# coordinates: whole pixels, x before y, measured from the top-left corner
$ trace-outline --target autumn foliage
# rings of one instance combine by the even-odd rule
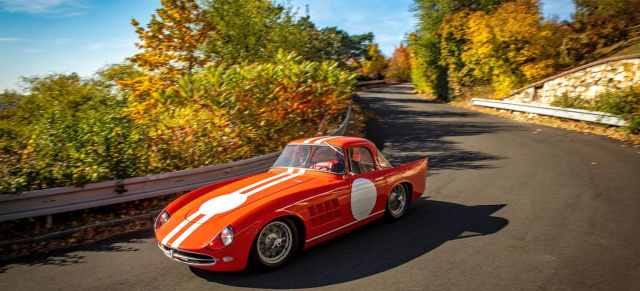
[[[334,28],[317,30],[307,17],[294,19],[288,10],[267,0],[228,1],[224,0],[207,1],[204,9],[194,0],[161,0],[163,5],[144,28],[135,19],[131,22],[141,41],[135,45],[142,51],[123,63],[110,66],[98,72],[92,78],[82,78],[75,74],[52,74],[24,79],[25,95],[5,91],[0,97],[0,194],[15,193],[46,188],[76,185],[182,170],[227,162],[277,151],[288,141],[305,136],[330,133],[333,125],[338,123],[354,90],[357,75],[348,68],[348,60],[363,55],[373,38],[372,34],[352,36]],[[252,47],[244,39],[227,37],[242,29],[241,21],[228,22],[231,26],[215,25],[213,9],[219,4],[238,8],[230,12],[247,13],[242,9],[247,1],[253,1],[251,7],[270,7],[269,14],[259,18],[260,8],[251,11],[262,24],[278,26],[278,30],[270,30],[268,54],[258,45]],[[249,45],[243,59],[221,58],[222,53],[212,53],[213,48],[229,51],[238,46]],[[303,38],[297,40],[293,37],[303,30],[308,36],[323,35],[312,46]],[[296,41],[293,52],[286,52],[284,45]],[[323,52],[311,59],[309,52]]]
[[[411,70],[410,53],[404,45],[400,43],[400,46],[395,49],[392,56],[388,61],[388,66],[387,70],[385,74],[385,78],[392,79],[410,79]]]
[[[272,152],[278,150],[289,140],[303,136],[316,134],[323,119],[333,117],[343,112],[353,91],[356,75],[337,68],[337,63],[321,63],[304,61],[294,54],[281,53],[275,62],[244,65],[230,65],[208,66],[199,72],[183,76],[177,83],[176,87],[158,92],[158,108],[144,112],[145,119],[141,123],[150,130],[150,137],[153,142],[149,146],[151,164],[159,167],[154,171],[170,171],[230,161]]]
[[[366,53],[362,62],[361,66],[358,71],[359,75],[363,76],[369,79],[381,79],[384,77],[384,73],[388,65],[385,58],[379,48],[377,44],[371,43],[367,45]]]
[[[494,88],[496,96],[501,96],[519,87],[552,74],[556,68],[556,60],[554,56],[554,48],[546,46],[552,36],[552,30],[546,28],[545,24],[541,24],[542,20],[538,1],[529,0],[519,0],[502,4],[490,12],[465,10],[451,16],[446,16],[437,34],[442,38],[442,57],[440,63],[448,69],[450,85],[455,93],[460,94],[466,87],[481,83],[488,83]]]
[[[559,71],[592,60],[597,50],[622,40],[629,36],[629,27],[640,24],[640,15],[637,8],[640,4],[639,0],[575,0],[576,12],[570,21],[545,20],[541,15],[541,2],[537,0],[414,0],[413,8],[418,18],[417,30],[408,36],[408,48],[411,54],[411,77],[418,91],[430,93],[444,100],[448,100],[468,96],[477,87],[490,87],[491,97],[501,97],[513,90],[542,79]]]
[[[163,7],[156,10],[157,15],[153,14],[146,29],[133,18],[131,22],[140,40],[135,46],[143,51],[131,57],[129,61],[146,73],[142,76],[118,80],[119,84],[131,92],[131,97],[139,107],[156,107],[155,92],[173,87],[178,78],[210,63],[214,60],[209,56],[201,53],[201,49],[205,47],[216,33],[214,27],[206,20],[206,16],[200,8],[195,0],[161,0]]]

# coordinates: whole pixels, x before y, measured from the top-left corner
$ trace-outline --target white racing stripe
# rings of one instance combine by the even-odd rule
[[[181,243],[194,231],[202,224],[214,215],[207,215],[205,216],[204,216],[195,223],[189,228],[177,239],[171,244],[172,247],[177,248],[178,248]]]
[[[172,238],[179,232],[191,221],[195,220],[196,217],[202,214],[198,211],[194,212],[190,217],[183,221],[174,229],[162,240],[162,244],[167,245],[168,241]],[[247,190],[258,186],[262,184],[281,177],[292,173],[294,169],[289,169],[287,172],[281,173],[255,183],[245,187],[235,192],[236,193],[240,193]]]
[[[322,138],[312,143],[316,144],[319,144],[327,140],[337,138],[336,136],[330,136],[332,137],[328,137]]]
[[[304,141],[303,142],[303,143],[307,144],[305,143],[310,143],[314,140],[321,138],[323,137],[313,137],[315,138],[311,138]]]
[[[293,173],[294,169],[288,169],[287,171],[271,177],[264,180],[262,180],[253,184],[240,189],[234,192],[235,193],[243,194],[243,192],[254,187],[256,187],[260,185],[279,178]]]
[[[300,169],[296,174],[293,174],[294,169],[289,169],[287,172],[279,174],[245,187],[231,194],[225,194],[228,195],[235,195],[242,194],[249,196],[285,181],[301,175],[305,173],[305,170]],[[205,215],[192,225],[173,242],[170,246],[176,248],[196,230],[199,226],[203,224],[209,219],[219,213],[208,213]],[[197,216],[203,214],[199,211],[195,211],[197,212],[190,216],[188,221],[184,221],[166,237],[162,241],[163,244],[167,245],[168,241],[174,236],[191,221],[195,219]],[[259,187],[246,193],[241,193],[257,186]],[[262,184],[272,181],[273,179],[274,181],[265,185],[261,186]],[[219,196],[213,199],[219,198],[223,196]]]
[[[162,244],[167,245],[168,241],[174,236],[192,220],[196,218],[199,215],[201,215],[197,212],[196,212],[187,219],[183,221],[175,228],[162,240]]]
[[[271,183],[258,188],[246,193],[247,196],[253,195],[254,194],[265,189],[285,181],[301,175],[305,173],[305,170],[298,170],[300,171],[296,174],[285,177],[279,180],[275,181]]]

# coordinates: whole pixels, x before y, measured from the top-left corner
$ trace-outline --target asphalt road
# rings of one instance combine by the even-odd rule
[[[369,136],[383,151],[391,162],[397,164],[428,156],[430,169],[426,194],[410,207],[404,219],[394,223],[377,222],[297,255],[284,269],[269,273],[216,273],[197,270],[167,259],[157,248],[152,231],[135,232],[90,245],[46,255],[38,255],[10,262],[0,262],[0,290],[163,290],[286,289],[311,288],[352,290],[640,290],[640,149],[607,138],[518,122],[441,104],[424,101],[411,93],[411,85],[406,84],[369,90],[359,95],[379,116],[369,124]]]

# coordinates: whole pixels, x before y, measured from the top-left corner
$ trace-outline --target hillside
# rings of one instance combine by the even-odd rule
[[[640,53],[640,36],[638,36],[618,43],[600,50],[596,51],[595,56],[596,54],[595,60],[605,59],[606,58],[620,56],[635,54]]]

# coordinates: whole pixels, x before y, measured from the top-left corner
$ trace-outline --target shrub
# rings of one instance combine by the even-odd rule
[[[601,94],[596,101],[595,109],[601,111],[618,115],[629,123],[625,128],[631,133],[640,133],[640,85],[636,85],[636,86],[626,89],[616,91],[612,91]]]
[[[1,112],[0,128],[4,134],[0,138],[0,193],[18,193],[30,190],[71,185],[82,185],[94,182],[131,177],[145,172],[143,135],[140,129],[136,127],[132,119],[122,116],[122,110],[127,104],[126,98],[120,98],[114,94],[110,84],[93,80],[84,80],[75,74],[52,74],[47,76],[24,79],[30,90],[28,95],[15,100],[14,105]]]
[[[557,96],[551,104],[553,106],[567,108],[585,109],[588,110],[593,107],[589,102],[584,99],[582,99],[580,95],[570,96],[566,93],[565,93],[560,96]]]
[[[184,76],[169,89],[142,96],[131,97],[130,92],[117,88],[111,78],[134,75],[139,73],[125,66],[115,66],[91,79],[83,79],[75,74],[54,74],[24,79],[30,94],[23,96],[6,93],[0,101],[0,193],[19,193],[32,190],[73,185],[80,186],[90,183],[187,169],[232,161],[279,150],[286,142],[299,137],[314,135],[325,118],[342,113],[354,90],[357,75],[338,68],[338,63],[302,61],[299,56],[281,54],[272,63],[210,66],[198,72]]]
[[[295,138],[315,134],[322,119],[326,116],[342,112],[354,90],[357,75],[338,69],[338,63],[302,61],[297,55],[281,53],[273,63],[210,66],[200,72],[182,77],[176,88],[158,92],[157,107],[133,107],[143,112],[134,112],[134,116],[146,116],[139,122],[151,130],[151,139],[156,141],[149,146],[154,155],[152,164],[166,170],[176,170],[220,163],[268,153],[279,150],[283,144]]]
[[[629,88],[613,91],[609,91],[601,94],[591,103],[583,99],[579,95],[571,96],[564,94],[553,101],[550,105],[566,108],[573,108],[604,112],[616,115],[618,115],[629,123],[625,128],[630,133],[640,133],[640,84]]]

